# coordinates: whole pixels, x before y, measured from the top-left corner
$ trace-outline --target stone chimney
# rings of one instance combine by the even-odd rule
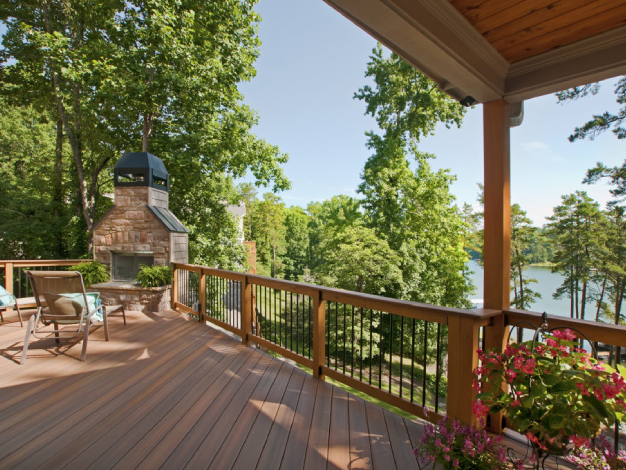
[[[93,231],[94,259],[110,267],[113,281],[133,281],[137,274],[140,264],[151,265],[168,265],[172,262],[188,263],[188,231],[168,208],[169,184],[169,175],[161,159],[147,152],[124,153],[114,168],[115,204],[95,225]]]

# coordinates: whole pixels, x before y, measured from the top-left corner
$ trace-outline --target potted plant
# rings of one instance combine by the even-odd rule
[[[108,269],[105,265],[97,261],[86,261],[70,267],[69,270],[80,272],[82,276],[84,285],[88,288],[92,285],[107,282],[110,280]]]
[[[140,270],[135,279],[142,287],[159,287],[167,285],[172,282],[172,269],[168,266],[154,266],[140,265]]]
[[[626,469],[626,451],[620,450],[615,454],[613,446],[603,435],[599,435],[592,447],[590,440],[576,440],[574,449],[565,457],[565,461],[576,465],[577,468],[588,470],[593,470],[602,469],[611,470]]]
[[[429,465],[439,464],[446,470],[458,469],[463,470],[503,470],[511,467],[507,462],[505,450],[500,444],[502,437],[492,435],[481,429],[445,417],[436,424],[426,423],[423,432],[419,446],[414,450],[414,454],[417,458],[419,468],[425,468]],[[428,413],[427,407],[424,412]]]
[[[576,334],[571,330],[550,329],[539,329],[543,336],[543,342],[530,341],[519,344],[509,344],[504,351],[496,350],[478,351],[481,365],[476,369],[475,388],[478,392],[473,412],[482,420],[488,413],[502,412],[506,416],[508,425],[526,436],[532,444],[536,465],[549,454],[563,455],[567,450],[571,439],[590,439],[597,435],[603,426],[609,427],[621,420],[625,412],[626,384],[624,377],[625,368],[618,366],[619,371],[598,362],[579,346]]]

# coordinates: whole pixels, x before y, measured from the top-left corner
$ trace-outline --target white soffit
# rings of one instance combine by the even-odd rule
[[[323,0],[328,4],[435,81],[441,89],[460,101],[468,95],[483,103],[503,98],[513,103],[576,86],[626,73],[626,25],[593,37],[510,65],[465,19],[447,0]]]

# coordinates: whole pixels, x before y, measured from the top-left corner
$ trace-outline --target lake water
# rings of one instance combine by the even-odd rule
[[[530,285],[531,289],[541,294],[542,298],[536,301],[531,307],[531,311],[540,312],[546,312],[550,315],[570,316],[570,298],[564,298],[555,301],[552,296],[563,282],[564,276],[558,273],[552,273],[550,267],[529,267],[524,273],[525,277],[537,279],[538,283],[534,283]],[[471,276],[473,282],[477,289],[476,293],[472,297],[472,299],[483,299],[483,269],[477,261],[469,261],[469,267],[475,273]],[[591,320],[595,319],[596,306],[595,302],[587,303],[585,315],[586,319]]]

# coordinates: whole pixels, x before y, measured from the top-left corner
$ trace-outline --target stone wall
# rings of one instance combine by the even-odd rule
[[[86,291],[99,292],[104,305],[123,305],[126,310],[145,312],[162,312],[171,308],[171,286],[158,287],[152,288],[144,288],[133,284],[127,283],[112,282],[110,283],[94,284]]]
[[[167,265],[169,261],[170,239],[169,232],[156,218],[146,205],[151,195],[150,190],[155,191],[152,187],[116,187],[115,206],[103,218],[94,231],[94,256],[96,260],[110,267],[111,263],[111,252],[123,253],[146,252],[153,252],[155,265]]]

